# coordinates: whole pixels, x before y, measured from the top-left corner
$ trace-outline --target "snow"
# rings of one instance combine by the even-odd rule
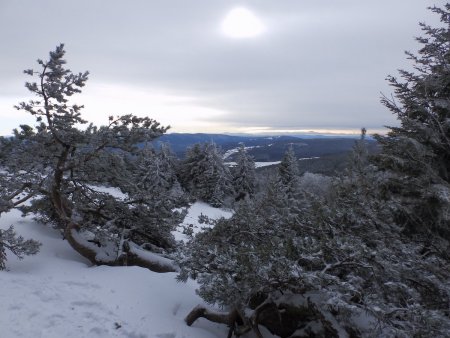
[[[156,254],[147,250],[144,250],[137,245],[133,243],[130,246],[130,251],[134,254],[138,255],[138,256],[155,263],[160,265],[162,267],[170,267],[175,270],[179,269],[177,265],[173,263],[173,261],[169,259]]]
[[[108,194],[120,200],[124,200],[127,199],[128,195],[124,193],[118,188],[114,187],[110,187],[94,185],[88,185],[88,187],[95,191]]]
[[[227,151],[223,154],[223,160],[227,159],[227,158],[236,153],[237,153],[239,148],[235,148],[231,149]]]
[[[234,213],[230,210],[226,210],[219,208],[213,207],[206,203],[197,201],[190,206],[188,212],[183,221],[177,228],[173,233],[176,240],[185,242],[189,240],[189,236],[183,233],[186,228],[190,229],[194,235],[199,232],[204,228],[212,226],[208,224],[203,224],[199,223],[199,216],[204,215],[212,219],[218,219],[222,217],[226,218],[230,218]]]
[[[255,167],[258,168],[274,165],[277,165],[281,163],[281,161],[276,161],[272,162],[255,162]],[[299,161],[315,159],[319,159],[321,157],[307,157],[305,158],[298,158],[297,160]],[[225,162],[225,165],[232,167],[236,166],[237,164],[237,163],[232,161],[230,162]]]
[[[282,162],[280,161],[276,161],[274,162],[255,162],[255,167],[258,168],[267,166],[276,165]]]
[[[277,161],[273,162],[255,162],[255,167],[258,168],[279,164],[282,161]],[[237,163],[235,162],[225,162],[225,166],[226,165],[230,167],[233,167],[237,165]]]
[[[241,147],[237,147],[229,150],[224,153],[222,159],[225,160],[234,154],[238,153],[238,152],[240,148]],[[247,146],[249,147],[244,147],[245,150],[249,150],[255,148],[259,148],[263,146]]]
[[[151,338],[199,338],[224,337],[227,333],[226,326],[199,319],[189,328],[184,322],[184,318],[192,308],[199,304],[205,305],[195,293],[196,284],[190,280],[187,284],[175,282],[175,273],[158,274],[139,267],[123,267],[91,266],[87,260],[77,254],[61,236],[58,231],[35,222],[29,218],[21,218],[20,213],[14,210],[1,216],[0,226],[3,230],[13,223],[17,232],[27,238],[34,238],[42,243],[41,251],[37,255],[26,257],[21,261],[9,254],[6,266],[8,270],[0,271],[1,288],[0,297],[0,338],[32,337],[37,338],[84,337],[105,338],[110,337]],[[188,214],[190,218],[202,212],[214,211],[217,215],[230,213],[206,207],[203,203],[195,203]]]
[[[298,161],[307,160],[315,159],[319,159],[321,157],[306,157],[304,158],[298,158]]]

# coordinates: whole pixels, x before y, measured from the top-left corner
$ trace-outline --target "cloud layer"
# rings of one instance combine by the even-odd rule
[[[245,131],[257,128],[290,129],[358,129],[364,125],[370,130],[395,123],[393,117],[379,102],[380,92],[391,93],[384,78],[399,68],[411,68],[403,50],[416,51],[418,46],[412,38],[421,34],[418,22],[423,21],[436,26],[438,18],[425,9],[437,1],[381,0],[368,2],[357,0],[327,1],[298,0],[270,1],[183,0],[161,1],[136,0],[128,2],[113,0],[81,0],[72,2],[52,0],[2,0],[0,4],[0,31],[2,46],[0,69],[0,116],[4,122],[2,133],[28,119],[11,108],[11,101],[17,102],[27,96],[23,83],[26,79],[21,70],[34,66],[34,59],[45,57],[60,41],[66,44],[68,64],[73,71],[89,70],[92,74],[85,91],[76,101],[85,104],[87,117],[97,122],[105,121],[108,114],[130,113],[147,114],[173,126],[175,131]],[[228,12],[236,6],[243,6],[252,11],[266,25],[265,33],[253,39],[229,39],[220,30],[221,22]]]

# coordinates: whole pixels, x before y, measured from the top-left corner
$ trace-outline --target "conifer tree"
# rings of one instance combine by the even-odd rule
[[[138,117],[130,114],[116,117],[111,116],[106,126],[97,127],[91,124],[82,130],[78,126],[87,123],[81,116],[82,106],[73,104],[68,99],[80,92],[88,78],[88,72],[75,74],[66,68],[64,44],[51,51],[47,61],[38,60],[38,70],[29,69],[24,72],[35,78],[36,82],[27,82],[26,86],[37,98],[20,104],[16,108],[28,112],[36,118],[37,126],[20,126],[20,130],[15,130],[11,148],[7,155],[8,166],[30,174],[32,180],[30,185],[38,197],[33,199],[29,206],[23,206],[22,211],[38,213],[43,221],[49,222],[59,229],[72,247],[94,264],[102,264],[115,265],[124,264],[145,266],[156,271],[173,271],[173,266],[162,266],[161,262],[151,261],[144,257],[132,242],[128,242],[125,236],[130,228],[147,221],[150,214],[149,208],[138,199],[122,198],[100,191],[91,186],[91,182],[102,174],[97,171],[106,167],[103,163],[120,164],[116,168],[110,167],[105,176],[110,176],[111,180],[117,182],[119,176],[126,178],[129,174],[122,162],[123,158],[132,158],[137,152],[137,143],[150,141],[164,133],[167,129],[149,117]],[[162,237],[156,232],[155,240]],[[165,228],[164,235],[170,236]],[[28,180],[21,183],[29,184]]]
[[[350,170],[357,172],[363,172],[365,167],[368,165],[369,158],[368,157],[368,153],[366,137],[367,130],[363,127],[361,130],[360,140],[356,141],[354,146],[350,155],[349,164]]]
[[[214,313],[201,308],[194,309],[187,318],[188,324],[201,317],[227,324],[238,334],[261,323],[278,335],[287,337],[313,323],[318,329],[313,336],[338,337],[338,331],[361,336],[444,336],[450,332],[450,322],[446,315],[450,301],[448,282],[450,275],[448,263],[436,249],[437,245],[423,249],[404,235],[392,220],[389,209],[380,198],[378,186],[381,174],[359,156],[364,144],[356,143],[353,157],[356,161],[343,176],[335,179],[329,194],[316,196],[306,203],[288,196],[285,186],[278,175],[274,175],[260,199],[244,200],[230,219],[221,219],[216,222],[215,227],[197,235],[186,247],[180,261],[181,271],[179,279],[195,278],[199,283],[199,293],[208,303],[216,303],[231,310],[227,313]],[[362,325],[356,318],[366,317],[370,325]],[[316,300],[307,302],[308,296]],[[289,299],[298,300],[291,303]]]
[[[36,176],[29,172],[22,170],[18,170],[8,159],[10,153],[14,151],[12,138],[0,137],[0,217],[17,206],[27,201],[35,195],[34,188],[39,187],[40,183]],[[35,254],[39,251],[40,243],[32,239],[25,240],[22,236],[18,236],[12,225],[7,229],[0,229],[0,270],[4,270],[8,251],[21,259],[26,255],[31,255]]]
[[[278,172],[282,183],[286,188],[286,192],[291,198],[295,196],[298,192],[299,177],[299,173],[298,162],[295,155],[295,152],[291,144],[286,151],[278,168]]]
[[[32,239],[25,240],[22,236],[18,236],[14,230],[13,226],[11,226],[5,230],[0,229],[0,270],[4,270],[6,266],[5,264],[7,257],[7,250],[13,254],[21,260],[25,255],[33,255],[39,252],[40,243]]]
[[[145,213],[146,217],[145,222],[137,222],[129,230],[130,238],[136,243],[150,247],[154,244],[158,244],[159,247],[168,248],[174,246],[173,237],[169,235],[176,225],[182,221],[178,212],[173,212],[173,209],[184,203],[184,194],[177,179],[175,169],[175,158],[167,145],[162,145],[161,149],[158,151],[149,146],[144,147],[143,149],[138,151],[136,158],[130,164],[130,175],[125,183],[119,185],[123,191],[127,193],[131,199],[138,201],[145,209]]]
[[[247,196],[252,196],[255,192],[256,187],[255,164],[253,158],[248,155],[244,145],[241,144],[238,151],[236,161],[236,166],[232,169],[233,175],[233,184],[234,190],[236,194],[236,199],[241,199]]]
[[[422,46],[417,55],[407,52],[407,56],[414,64],[415,71],[400,71],[401,80],[392,76],[388,77],[389,84],[394,88],[395,98],[382,97],[382,103],[397,117],[400,126],[390,127],[387,136],[376,136],[383,149],[375,161],[379,168],[385,171],[388,178],[383,186],[389,198],[389,203],[394,206],[397,222],[405,226],[405,231],[417,233],[431,231],[450,239],[450,86],[450,4],[446,4],[443,8],[430,8],[441,18],[442,26],[434,28],[422,23],[420,24],[425,36],[416,39]]]
[[[185,188],[196,198],[204,201],[214,206],[222,206],[228,196],[232,194],[231,174],[228,168],[224,163],[221,154],[214,143],[204,143],[203,145],[197,144],[188,149],[185,160],[181,163],[180,170],[180,180]]]

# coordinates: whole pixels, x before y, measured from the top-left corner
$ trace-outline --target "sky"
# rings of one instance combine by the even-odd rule
[[[106,124],[108,115],[133,114],[152,117],[164,125],[171,125],[171,132],[268,133],[310,132],[358,133],[361,127],[367,128],[369,133],[386,131],[383,126],[396,124],[396,118],[380,102],[381,93],[390,96],[392,91],[386,80],[387,75],[397,75],[397,69],[411,69],[412,65],[403,51],[417,52],[419,46],[413,37],[422,36],[419,21],[436,27],[440,19],[426,8],[434,5],[443,6],[444,0],[382,0],[372,1],[350,0],[258,0],[248,1],[218,0],[83,0],[71,1],[49,0],[0,0],[0,134],[11,134],[11,130],[21,124],[34,124],[34,119],[26,113],[13,109],[15,104],[32,98],[23,84],[31,79],[22,70],[37,67],[36,59],[48,59],[48,53],[60,43],[65,43],[67,65],[73,72],[90,71],[90,77],[82,93],[72,98],[75,103],[84,104],[83,117],[97,125]],[[237,37],[224,29],[224,19],[236,8],[244,9],[252,15],[233,27],[238,31],[255,22],[258,26],[254,36]]]

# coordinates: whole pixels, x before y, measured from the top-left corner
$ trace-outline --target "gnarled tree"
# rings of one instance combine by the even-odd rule
[[[12,140],[11,150],[7,155],[9,164],[20,170],[33,173],[35,177],[40,177],[39,187],[33,191],[39,194],[39,198],[34,198],[30,206],[23,207],[23,210],[37,213],[47,222],[52,222],[61,232],[74,249],[94,264],[120,265],[124,264],[144,266],[156,271],[171,271],[175,269],[169,260],[144,251],[134,243],[128,240],[129,230],[145,223],[149,209],[142,201],[131,194],[119,196],[108,193],[91,184],[93,177],[101,175],[115,177],[120,176],[125,177],[129,175],[126,166],[121,165],[124,158],[133,158],[137,150],[137,143],[153,140],[168,130],[152,119],[130,115],[115,117],[111,116],[107,125],[99,127],[89,124],[82,130],[80,126],[87,123],[81,116],[80,112],[83,107],[69,102],[72,96],[80,92],[88,78],[88,72],[75,74],[65,67],[64,52],[64,45],[60,44],[51,54],[48,61],[38,60],[39,70],[28,69],[25,73],[38,79],[34,82],[27,82],[26,86],[37,98],[28,102],[22,102],[15,108],[27,111],[36,117],[36,127],[22,126],[20,130],[15,130],[15,136]],[[166,228],[160,229],[156,227],[149,230],[153,232],[146,235],[157,244],[161,243],[160,239],[170,237],[170,233]],[[108,168],[108,173],[101,172],[104,168]]]

